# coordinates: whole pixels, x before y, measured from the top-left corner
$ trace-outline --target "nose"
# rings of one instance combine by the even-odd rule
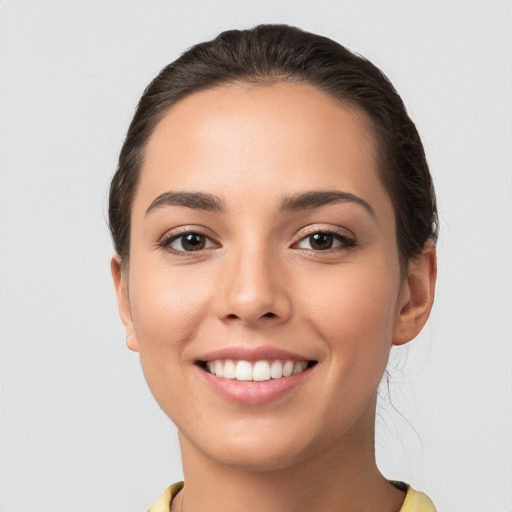
[[[250,246],[245,250],[233,250],[223,263],[220,272],[219,286],[217,290],[216,308],[218,317],[223,321],[237,322],[250,327],[261,325],[274,325],[285,322],[290,318],[292,309],[286,269],[283,268],[283,263],[278,256],[267,250]]]

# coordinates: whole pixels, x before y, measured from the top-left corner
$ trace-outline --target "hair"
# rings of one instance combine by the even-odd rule
[[[359,109],[367,114],[371,120],[376,143],[380,178],[390,196],[395,213],[397,242],[401,267],[406,269],[409,260],[420,255],[427,240],[437,241],[438,224],[435,194],[422,143],[416,128],[395,88],[381,71],[365,58],[350,51],[333,40],[286,25],[260,25],[248,30],[233,30],[222,32],[213,40],[195,45],[162,70],[146,88],[138,104],[121,150],[117,169],[110,186],[109,207],[109,224],[115,248],[123,263],[128,263],[130,244],[130,221],[132,205],[144,159],[146,145],[156,126],[171,106],[192,93],[227,84],[260,84],[284,81],[308,84],[349,106]]]

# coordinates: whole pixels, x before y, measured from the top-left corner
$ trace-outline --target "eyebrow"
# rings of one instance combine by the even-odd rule
[[[372,217],[376,218],[375,212],[371,205],[368,202],[361,198],[352,194],[340,191],[314,191],[298,194],[283,198],[280,207],[280,211],[292,211],[317,208],[331,203],[346,202],[354,203],[363,207]]]
[[[312,191],[284,197],[280,204],[279,211],[294,211],[317,208],[329,204],[340,202],[350,202],[362,206],[372,217],[376,217],[375,211],[368,202],[361,198],[352,194],[340,191]],[[170,191],[161,194],[154,199],[146,211],[146,215],[165,206],[180,206],[212,212],[225,212],[224,202],[215,195],[197,192],[174,192]]]
[[[194,192],[165,192],[154,199],[146,211],[146,215],[165,206],[182,206],[190,208],[213,212],[223,212],[225,209],[222,200],[216,196],[209,194]]]

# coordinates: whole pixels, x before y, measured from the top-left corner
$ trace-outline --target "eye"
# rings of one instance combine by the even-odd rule
[[[182,253],[185,252],[194,252],[199,251],[217,246],[211,239],[200,233],[192,232],[188,232],[177,235],[173,235],[161,243],[163,247],[174,252]]]
[[[301,249],[317,251],[325,251],[340,248],[350,248],[355,246],[355,240],[341,234],[325,231],[320,231],[311,234],[303,238],[297,243],[297,247]]]

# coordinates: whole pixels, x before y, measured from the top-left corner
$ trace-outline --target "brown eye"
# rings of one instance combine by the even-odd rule
[[[317,250],[324,250],[332,248],[334,240],[334,236],[332,234],[324,233],[315,233],[309,237],[309,243],[312,249]]]
[[[214,247],[215,245],[209,238],[204,235],[198,233],[190,232],[173,237],[166,245],[168,248],[178,252],[192,252]]]
[[[328,232],[316,232],[300,240],[297,246],[299,248],[314,251],[324,251],[332,249],[337,249],[350,248],[355,246],[355,240],[339,234]]]

